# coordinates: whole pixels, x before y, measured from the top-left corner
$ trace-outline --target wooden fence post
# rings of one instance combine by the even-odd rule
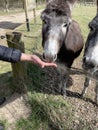
[[[13,74],[13,79],[15,87],[15,91],[19,92],[20,93],[26,93],[27,89],[26,84],[27,78],[27,74],[26,63],[24,62],[19,62],[17,63],[11,63]],[[9,47],[21,50],[23,52],[25,52],[24,47],[23,37],[22,33],[18,32],[8,32],[6,33],[7,43]]]

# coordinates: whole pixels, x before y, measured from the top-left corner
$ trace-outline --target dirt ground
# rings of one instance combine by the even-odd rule
[[[83,120],[84,121],[80,123],[82,124],[80,125],[85,125],[83,123],[90,125],[91,125],[91,130],[98,130],[98,107],[95,105],[94,100],[95,94],[94,87],[95,89],[95,84],[94,79],[91,83],[91,85],[90,85],[86,95],[85,94],[85,98],[82,99],[77,97],[77,94],[81,93],[81,90],[82,92],[85,76],[83,75],[75,74],[71,74],[71,78],[72,77],[74,82],[71,88],[68,89],[73,92],[76,95],[74,96],[73,94],[67,97],[69,98],[65,99],[73,105],[73,106],[72,110],[74,111],[76,119],[75,122],[75,124],[79,125],[79,120],[78,120],[81,116],[81,120]],[[9,123],[13,123],[18,119],[21,117],[28,117],[30,113],[30,107],[25,106],[24,95],[19,96],[16,92],[11,98],[7,100],[7,101],[0,109],[0,121],[3,117],[4,118],[9,121],[7,122]],[[0,35],[5,35],[6,31],[15,29],[17,27],[24,23],[25,21],[24,13],[19,13],[21,14],[17,14],[4,16],[0,16]],[[73,67],[80,68],[81,70],[81,57],[79,60],[79,58],[74,62]],[[32,16],[32,11],[29,15],[30,20],[31,19],[33,15]],[[0,44],[3,44],[4,40],[0,40]],[[83,127],[82,127],[78,129],[81,130],[82,130]],[[17,108],[18,106],[18,112],[16,108]],[[17,20],[17,15],[18,15],[18,19]],[[10,127],[9,130],[12,130]],[[39,11],[38,14],[40,13]]]
[[[1,119],[7,120],[9,124],[13,124],[6,130],[13,130],[13,125],[16,121],[17,120],[21,118],[21,117],[26,118],[29,116],[31,109],[30,111],[30,107],[25,104],[24,96],[26,95],[20,95],[16,93],[13,93],[15,94],[11,96],[9,100],[8,98],[7,101],[2,105],[4,106],[0,106],[0,120],[3,120]],[[25,23],[25,13],[15,13],[17,14],[4,15],[0,16],[0,36],[1,38],[1,35],[4,35],[5,37],[6,32],[14,30],[18,27],[24,23]],[[6,41],[7,40],[3,39],[0,38],[0,45],[5,45],[6,47]],[[28,16],[29,20],[33,18],[33,12],[31,12],[33,11],[29,12]],[[38,11],[37,10],[36,15],[39,15],[41,11],[42,10]],[[18,111],[17,109],[18,107]]]
[[[70,76],[72,77],[73,81],[73,85],[68,88],[67,91],[67,97],[65,99],[68,103],[72,105],[72,113],[74,113],[74,122],[73,129],[71,125],[71,129],[69,127],[69,130],[92,130],[98,130],[98,107],[95,103],[95,99],[94,101],[95,95],[95,80],[92,80],[92,81],[89,87],[87,92],[83,98],[82,99],[81,95],[80,95],[83,89],[84,82],[85,78],[85,75],[80,71],[79,73],[79,70],[82,70],[81,66],[83,65],[81,63],[82,57],[76,59],[72,67],[76,69],[71,69]],[[51,86],[50,88],[49,82],[44,84],[44,86],[49,86],[49,87],[48,91],[47,88],[44,88],[46,93],[51,93],[55,95],[60,94],[60,93],[57,88],[57,84],[61,82],[59,81],[58,77],[58,74],[56,70],[54,69],[50,70],[52,69],[47,70],[47,68],[45,71],[46,75],[49,75],[46,79],[46,81],[50,81]],[[64,72],[65,68],[61,67]],[[52,82],[51,80],[52,78]]]
[[[21,25],[25,23],[26,23],[25,13],[23,12],[24,13],[20,13],[5,15],[3,16],[2,14],[0,17],[0,35],[5,35],[7,31],[8,32],[9,31],[14,30]],[[29,20],[33,18],[34,14],[33,16],[33,11],[32,11],[28,13],[28,18]],[[42,10],[38,10],[40,11],[36,11],[36,16],[39,15]],[[0,40],[0,44],[3,44],[4,42],[4,38],[3,41],[1,38]]]

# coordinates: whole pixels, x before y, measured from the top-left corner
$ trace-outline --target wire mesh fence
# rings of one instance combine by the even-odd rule
[[[59,74],[57,70],[54,68],[46,68],[42,69],[36,65],[28,64],[27,74],[28,74],[29,79],[27,83],[28,91],[28,99],[26,99],[26,102],[29,102],[31,107],[32,112],[29,118],[27,119],[19,119],[16,127],[15,130],[47,130],[56,130],[77,129],[88,129],[86,130],[93,129],[97,129],[98,109],[92,108],[94,107],[90,104],[94,104],[94,102],[90,99],[94,97],[93,89],[91,88],[89,92],[88,97],[84,98],[81,99],[80,94],[81,92],[84,79],[85,78],[83,74],[78,72],[78,68],[79,67],[81,66],[81,61],[82,57],[75,62],[75,65],[77,68],[76,70],[73,70],[73,72],[71,76],[74,78],[74,83],[71,89],[69,88],[67,91],[69,98],[63,99],[60,92],[61,92],[60,83],[61,79]],[[25,48],[26,53],[34,54],[34,53],[41,57],[42,53],[42,42],[41,29],[42,25],[40,20],[40,23],[39,20],[37,24],[31,24],[32,31],[31,34],[29,33],[24,34]],[[83,29],[83,34],[85,38],[86,38],[88,31],[86,31],[88,24],[89,21],[95,16],[96,12],[96,6],[94,5],[87,5],[78,3],[75,7],[74,10],[76,11],[75,15],[73,12],[73,16],[75,20],[79,21],[82,31]],[[23,26],[23,28],[18,31],[24,32],[25,28]],[[12,113],[13,117],[15,117],[15,113]],[[62,67],[63,71],[66,69]],[[94,84],[91,85],[94,86]],[[14,128],[11,129],[14,130]]]
[[[12,0],[0,0],[0,10],[2,11],[7,10],[11,11],[10,10],[20,9],[24,9],[24,4],[23,0],[16,0],[18,1]],[[39,1],[37,0],[27,0],[29,9],[31,8],[32,10],[33,6],[36,7],[36,4],[38,6],[46,3],[46,1],[44,0],[45,1],[41,0]],[[96,0],[79,0],[81,1],[77,1],[78,6],[79,5],[92,6],[96,5]]]
[[[24,8],[24,1],[22,0],[15,0],[17,1],[13,0],[2,0],[4,1],[0,0],[0,10],[3,11],[10,12],[8,11],[15,10],[23,10]],[[36,0],[27,0],[28,10],[33,10],[31,9],[36,8],[36,3],[37,5]]]
[[[31,25],[33,29],[34,26],[38,26],[37,27],[38,30],[36,31],[40,32],[39,35],[33,36],[34,32],[32,35],[24,35],[24,41],[29,41],[28,45],[27,43],[25,49],[26,52],[31,54],[34,53],[42,53],[42,50],[41,39],[42,41],[41,36],[41,25],[42,27],[41,23],[37,24],[39,23],[35,24],[35,25],[33,24]],[[76,5],[75,8],[76,10],[77,8],[81,11],[79,12],[80,14],[80,18],[81,16],[81,15],[85,18],[89,12],[90,11],[86,8],[92,8],[90,7],[86,7],[85,9],[85,5]],[[47,81],[44,82],[47,83],[45,85],[42,86],[44,86],[46,86],[46,88],[43,89],[47,89],[47,86],[47,84],[50,85],[51,86],[51,83],[55,86],[55,84],[56,82],[56,85],[60,82],[58,78],[56,79],[57,78],[53,78],[57,81],[50,82],[46,82],[48,81],[51,81],[51,78],[50,80],[48,79],[47,79],[47,75],[46,73],[45,78],[47,80]],[[59,92],[58,88],[55,87],[54,89],[54,91],[58,92],[56,91],[58,90]],[[53,92],[52,87],[50,87],[48,88],[49,90],[47,91],[51,90],[50,91],[52,90]],[[47,71],[46,69],[46,71],[47,73],[51,72],[51,69]],[[55,72],[54,73],[57,75],[59,75],[55,73],[57,73],[56,70],[54,70]],[[78,8],[81,6],[83,8]],[[42,78],[40,76],[39,74],[39,78]],[[41,72],[44,73],[46,72]],[[52,71],[53,73],[53,69]],[[51,75],[53,75],[52,73]],[[41,86],[43,85],[39,84],[41,85]],[[88,18],[89,20],[89,17]],[[85,28],[84,29],[85,31]],[[34,77],[33,78],[34,80]],[[39,80],[40,82],[40,79]]]
[[[96,0],[81,0],[77,2],[79,5],[92,6],[96,5]]]

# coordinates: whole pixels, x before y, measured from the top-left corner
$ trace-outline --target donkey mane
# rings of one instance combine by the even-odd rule
[[[62,15],[68,16],[71,17],[71,8],[73,7],[71,7],[75,2],[77,0],[51,0],[47,2],[46,10],[45,10],[47,14],[48,12],[48,14],[54,11],[55,12],[57,16]],[[71,6],[71,4],[72,4],[72,5]]]

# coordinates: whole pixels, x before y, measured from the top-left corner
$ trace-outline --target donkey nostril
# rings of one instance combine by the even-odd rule
[[[54,62],[57,58],[57,54],[56,54],[53,59],[54,59]]]
[[[94,62],[88,57],[84,57],[83,59],[83,63],[82,67],[84,68],[88,68],[91,69],[95,67]]]
[[[85,56],[84,55],[83,60],[82,68],[87,69],[89,65],[89,58]]]
[[[86,57],[84,57],[83,60],[83,62],[86,62]]]
[[[89,59],[90,61],[89,57],[84,57],[83,60],[84,63],[89,63]]]
[[[94,68],[95,66],[93,62],[90,62],[89,64],[90,68]]]
[[[43,52],[43,59],[45,59],[45,54]]]
[[[43,53],[42,57],[44,61],[51,62],[55,61],[57,58],[57,54],[54,55],[50,53]]]

